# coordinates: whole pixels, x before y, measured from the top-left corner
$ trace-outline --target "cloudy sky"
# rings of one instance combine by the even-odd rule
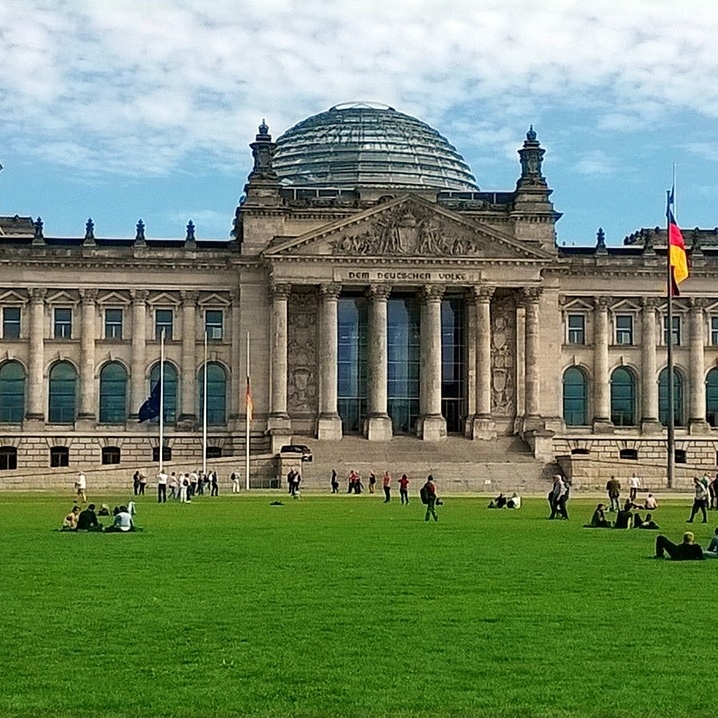
[[[264,116],[275,138],[302,118],[354,99],[381,102],[426,121],[448,138],[468,161],[482,190],[512,190],[519,172],[517,151],[531,123],[547,151],[543,168],[557,209],[565,214],[558,226],[559,243],[593,244],[597,227],[603,226],[611,245],[639,227],[662,225],[673,162],[678,166],[677,215],[683,227],[718,226],[718,50],[718,4],[712,0],[591,0],[340,0],[0,0],[0,163],[0,214],[43,216],[46,236],[83,235],[86,218],[94,218],[97,236],[132,236],[137,218],[145,220],[148,237],[182,237],[187,219],[195,220],[198,238],[226,238],[250,165],[249,143]]]

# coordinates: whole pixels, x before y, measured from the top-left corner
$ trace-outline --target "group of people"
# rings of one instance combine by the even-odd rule
[[[95,504],[91,503],[83,510],[76,504],[64,518],[60,531],[80,531],[114,533],[124,533],[139,530],[135,525],[134,521],[135,507],[134,502],[130,501],[127,506],[115,506],[111,514],[108,507],[104,503],[98,513]],[[98,516],[109,516],[113,516],[111,524],[105,527],[99,520]]]
[[[166,492],[169,486],[169,498],[184,503],[190,503],[195,496],[203,496],[207,492],[211,496],[219,496],[219,485],[216,471],[211,471],[205,474],[199,470],[190,472],[179,473],[172,471],[168,476],[164,470],[157,475],[157,493],[158,503],[165,503],[168,497]]]
[[[347,494],[361,494],[365,488],[360,475],[356,470],[352,469],[349,474],[347,481]],[[405,472],[398,481],[399,487],[400,500],[402,505],[409,505],[409,488],[410,480]],[[384,495],[384,503],[390,503],[392,495],[392,476],[388,470],[384,472],[382,479],[382,487]],[[337,471],[333,469],[331,475],[330,484],[332,493],[335,494],[339,493],[339,481]],[[377,482],[377,478],[375,473],[371,471],[368,478],[368,490],[370,494],[374,494]]]
[[[594,511],[589,524],[584,525],[588,528],[608,528],[627,529],[638,528],[652,530],[657,530],[660,528],[653,518],[652,513],[646,513],[645,518],[642,518],[636,509],[648,508],[634,503],[631,499],[627,499],[624,504],[623,508],[617,512],[615,522],[610,521],[606,516],[606,506],[602,503],[598,503]],[[657,508],[655,501],[651,508]]]
[[[496,498],[491,500],[488,506],[489,509],[499,509],[503,508],[512,509],[517,509],[521,507],[522,499],[516,492],[513,492],[511,497],[507,498],[502,492]]]
[[[288,493],[295,499],[300,499],[300,493],[301,473],[295,468],[291,468],[287,475]]]
[[[562,475],[556,474],[553,478],[553,483],[547,497],[550,510],[550,514],[549,519],[553,520],[557,518],[568,520],[567,504],[570,494],[570,484]]]

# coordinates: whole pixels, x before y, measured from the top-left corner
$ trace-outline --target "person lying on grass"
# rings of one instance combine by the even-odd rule
[[[666,552],[673,561],[700,560],[704,560],[704,555],[699,545],[695,543],[695,535],[691,532],[686,532],[683,536],[682,544],[676,544],[672,542],[664,535],[659,535],[656,540],[656,558],[664,558]]]
[[[598,503],[591,519],[590,523],[584,526],[588,528],[611,528],[611,523],[606,519],[605,512],[605,505],[602,503]]]
[[[645,519],[638,525],[635,527],[642,529],[652,530],[656,530],[660,529],[659,525],[653,520],[651,513],[647,513]]]

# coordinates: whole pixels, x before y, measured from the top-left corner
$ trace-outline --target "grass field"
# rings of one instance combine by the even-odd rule
[[[2,646],[0,716],[667,716],[715,716],[717,700],[714,608],[718,561],[676,563],[652,560],[655,532],[581,529],[596,501],[570,501],[571,521],[547,521],[545,502],[535,499],[518,512],[486,510],[484,499],[449,498],[440,509],[440,522],[425,524],[420,502],[382,504],[380,497],[308,496],[271,507],[272,496],[201,498],[187,505],[156,505],[150,496],[138,502],[138,522],[145,532],[130,535],[66,534],[52,531],[72,503],[63,497],[0,495]],[[655,518],[674,541],[685,529],[688,500],[661,506]],[[711,524],[694,524],[697,537],[705,546],[718,518]]]

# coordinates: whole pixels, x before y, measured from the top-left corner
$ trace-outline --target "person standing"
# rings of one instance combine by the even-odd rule
[[[435,485],[433,475],[429,474],[427,480],[422,490],[422,499],[426,504],[426,509],[425,520],[427,523],[432,515],[436,523],[438,520],[438,516],[435,508],[438,499]]]
[[[391,498],[391,476],[388,471],[385,471],[383,477],[383,481],[382,481],[385,498],[384,503],[390,502]]]
[[[632,502],[635,502],[637,497],[637,493],[641,485],[641,480],[638,476],[635,470],[632,475],[629,479],[629,497]]]
[[[147,481],[146,475],[144,473],[140,472],[139,483],[139,495],[145,495],[145,492]]]
[[[609,511],[614,512],[618,512],[620,509],[620,495],[621,485],[614,475],[610,479],[607,483],[606,488],[610,502],[610,506]]]
[[[569,519],[566,508],[566,503],[568,499],[568,487],[562,476],[558,474],[554,476],[554,484],[550,495],[551,507],[551,512],[550,519],[554,519],[558,515],[565,520]]]
[[[332,469],[331,479],[330,482],[331,486],[332,494],[337,494],[339,490],[339,484],[337,472],[335,469]]]
[[[87,486],[85,473],[81,471],[78,476],[75,485],[76,493],[79,500],[83,503],[87,502],[86,493]]]
[[[402,506],[403,504],[409,505],[408,486],[410,482],[406,474],[402,474],[400,481],[399,479],[400,491],[400,497]]]
[[[211,471],[211,485],[210,496],[218,497],[218,478],[216,470]]]
[[[138,469],[134,474],[133,477],[133,492],[135,496],[139,494],[140,478],[140,473]]]
[[[239,474],[236,472],[232,472],[230,479],[232,483],[232,493],[240,493]]]
[[[374,472],[370,471],[369,480],[368,478],[369,489],[369,493],[374,495],[375,491],[375,486],[377,482],[376,476]]]
[[[157,479],[158,503],[165,503],[167,499],[167,491],[168,475],[163,470],[158,473]]]
[[[687,523],[692,523],[699,510],[702,512],[703,519],[703,523],[707,523],[708,489],[698,476],[694,478],[695,495],[690,517],[687,521]]]

